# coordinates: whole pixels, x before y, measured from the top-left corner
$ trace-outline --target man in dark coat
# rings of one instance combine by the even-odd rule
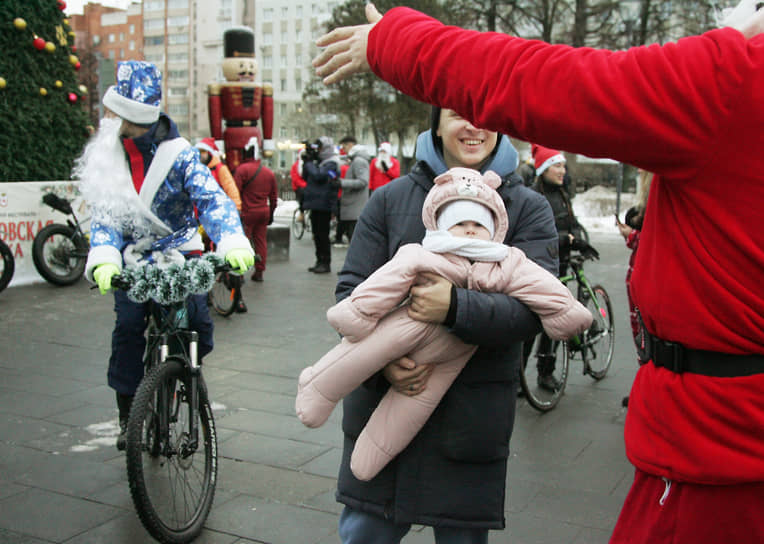
[[[388,387],[413,396],[423,389],[428,373],[425,365],[408,370],[404,366],[415,364],[407,358],[396,361],[345,398],[342,428],[345,436],[336,499],[346,505],[340,520],[340,534],[343,544],[397,542],[413,523],[433,526],[437,542],[487,542],[488,529],[503,529],[506,472],[517,385],[516,380],[522,341],[540,332],[540,321],[525,305],[507,295],[456,288],[446,282],[448,314],[443,322],[453,334],[479,348],[412,443],[375,478],[367,482],[356,480],[348,466],[355,440]],[[410,173],[375,191],[361,214],[336,289],[337,301],[347,297],[355,287],[395,254],[400,245],[422,241],[425,231],[422,219],[422,205],[435,177],[456,165],[496,171],[505,180],[498,190],[507,207],[510,224],[505,243],[521,248],[529,257],[554,274],[557,270],[556,250],[557,240],[551,208],[542,196],[525,187],[521,179],[512,173],[517,165],[517,154],[506,137],[477,129],[451,111],[434,108],[433,129],[418,136],[416,156],[418,161]],[[464,141],[492,142],[477,162],[459,153]],[[411,307],[426,313],[428,285],[421,291],[412,291]],[[439,289],[442,278],[434,277],[432,286]],[[410,309],[413,318],[424,320]]]
[[[333,141],[330,137],[322,136],[315,144],[315,154],[309,153],[303,153],[303,165],[302,176],[306,181],[303,199],[303,209],[311,210],[310,217],[316,256],[316,262],[308,271],[321,274],[330,272],[331,255],[330,234],[331,217],[337,202],[337,195],[340,184],[340,159],[335,149]]]

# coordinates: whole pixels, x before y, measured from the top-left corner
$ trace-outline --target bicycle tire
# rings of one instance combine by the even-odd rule
[[[524,346],[520,372],[520,386],[525,397],[532,407],[541,412],[549,411],[556,407],[564,393],[569,373],[569,364],[568,349],[565,342],[555,342],[557,358],[554,375],[560,383],[560,388],[553,392],[540,388],[537,383],[538,373],[535,358],[535,351],[541,335],[537,335],[529,344]]]
[[[0,271],[0,291],[3,291],[9,284],[13,276],[15,268],[15,260],[12,252],[9,246],[4,241],[0,240],[0,255],[2,258],[2,268]]]
[[[239,282],[234,282],[234,277],[227,272],[219,272],[213,285],[208,295],[208,301],[210,306],[220,315],[224,317],[230,316],[235,310],[241,297]]]
[[[596,380],[600,380],[605,377],[612,363],[615,343],[614,319],[610,297],[602,285],[593,285],[592,289],[597,299],[597,304],[588,296],[582,297],[581,293],[585,293],[582,287],[578,298],[590,311],[594,319],[591,326],[582,334],[582,356],[584,360],[584,372]]]
[[[149,371],[140,384],[134,398],[128,423],[126,455],[128,478],[132,500],[143,526],[158,541],[170,544],[188,543],[200,534],[212,506],[217,476],[217,440],[213,416],[203,382],[198,387],[199,415],[199,445],[196,451],[186,458],[182,455],[181,448],[187,427],[190,377],[183,359],[171,355],[165,362]],[[171,400],[172,416],[168,430],[168,439],[159,438],[157,400],[162,390],[166,398]],[[198,485],[199,489],[191,492],[191,485]]]
[[[303,221],[298,221],[297,217],[300,213],[299,207],[293,211],[291,228],[295,239],[299,240],[303,237],[305,230],[305,224],[306,218],[303,214]]]
[[[81,249],[73,239],[75,234],[75,229],[67,225],[53,223],[43,228],[34,236],[32,252],[34,266],[40,275],[46,280],[54,285],[65,286],[74,284],[82,277],[86,264],[86,252],[81,256],[75,253]]]

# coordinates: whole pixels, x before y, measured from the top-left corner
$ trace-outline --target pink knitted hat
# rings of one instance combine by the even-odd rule
[[[423,206],[422,217],[426,229],[432,231],[438,230],[438,218],[440,210],[447,204],[455,201],[464,200],[473,201],[486,207],[493,214],[493,234],[492,241],[503,242],[508,229],[508,218],[505,204],[496,190],[501,184],[501,178],[494,171],[489,171],[482,175],[478,171],[466,168],[456,167],[435,178],[433,188],[429,191]]]

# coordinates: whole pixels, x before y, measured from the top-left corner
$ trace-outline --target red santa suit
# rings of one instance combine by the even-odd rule
[[[625,429],[626,453],[638,472],[611,542],[764,542],[764,373],[761,365],[764,352],[764,129],[764,33],[747,40],[738,30],[723,28],[670,43],[615,52],[546,44],[493,33],[483,34],[446,26],[412,10],[399,7],[388,12],[369,34],[367,58],[373,71],[405,93],[423,101],[453,109],[480,127],[594,157],[609,157],[655,173],[632,280],[633,295],[649,333],[663,340],[680,344],[708,363],[703,371],[673,371],[658,365],[659,357],[640,367],[631,391]],[[741,370],[741,360],[750,363],[749,371]]]

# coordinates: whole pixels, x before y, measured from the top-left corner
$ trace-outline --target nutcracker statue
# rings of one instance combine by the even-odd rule
[[[211,134],[214,139],[224,141],[227,167],[233,172],[242,161],[244,147],[251,137],[256,137],[265,157],[272,156],[274,148],[272,137],[273,125],[273,91],[270,83],[256,84],[254,80],[257,69],[257,63],[254,56],[254,34],[251,29],[244,27],[235,27],[224,32],[224,58],[222,66],[226,82],[210,84],[208,102]],[[262,118],[262,135],[257,125]]]

